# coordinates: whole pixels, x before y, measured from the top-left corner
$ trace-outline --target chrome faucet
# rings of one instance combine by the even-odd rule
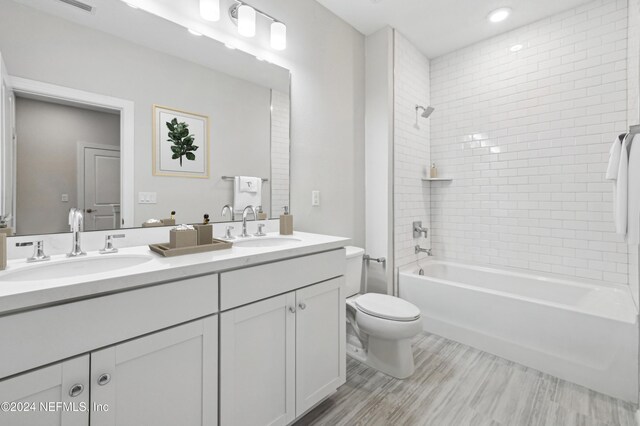
[[[257,219],[257,215],[255,209],[252,205],[249,205],[244,208],[242,216],[243,221],[242,226],[242,232],[241,237],[247,237],[251,236],[247,233],[247,224],[246,226],[248,212],[252,212],[255,222]]]
[[[415,248],[415,254],[424,253],[425,253],[429,256],[433,256],[431,247],[430,249],[426,249],[422,248],[418,245],[416,245]]]
[[[86,255],[86,253],[82,251],[81,246],[80,235],[83,225],[83,215],[81,210],[76,208],[71,208],[69,215],[69,222],[70,228],[72,235],[72,250],[67,255],[67,257],[74,257]]]
[[[25,260],[29,263],[36,262],[45,261],[51,258],[45,254],[44,249],[44,243],[41,239],[40,241],[22,242],[16,243],[16,247],[34,246],[34,251],[32,256]]]
[[[234,219],[234,210],[232,206],[228,204],[226,205],[224,205],[221,212],[221,216],[224,218],[226,212],[228,211],[230,215],[230,221],[233,221]]]

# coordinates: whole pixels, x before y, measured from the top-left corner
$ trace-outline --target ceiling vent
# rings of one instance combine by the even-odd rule
[[[59,1],[66,4],[89,13],[93,13],[95,8],[92,6],[86,3],[76,0],[57,0]]]

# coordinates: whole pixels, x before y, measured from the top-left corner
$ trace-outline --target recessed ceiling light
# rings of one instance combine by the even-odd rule
[[[193,35],[196,36],[202,36],[203,34],[199,32],[192,29],[188,29],[188,32]]]
[[[511,9],[506,7],[504,8],[500,8],[491,12],[488,16],[489,21],[493,23],[497,23],[501,22],[505,20],[509,17],[511,13]]]
[[[514,44],[510,49],[511,52],[517,52],[523,49],[523,45],[521,44]]]

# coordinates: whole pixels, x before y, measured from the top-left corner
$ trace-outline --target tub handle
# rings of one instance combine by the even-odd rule
[[[385,257],[373,258],[370,255],[366,254],[363,256],[363,260],[367,262],[368,263],[372,261],[375,262],[380,263],[384,266],[382,267],[386,266],[386,259]]]

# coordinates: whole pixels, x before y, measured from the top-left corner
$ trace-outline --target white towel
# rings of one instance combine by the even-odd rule
[[[630,137],[626,138],[632,140],[638,139],[638,141],[630,142],[630,149],[628,163],[628,179],[627,188],[628,200],[627,204],[628,210],[627,218],[628,222],[627,229],[627,242],[631,245],[636,245],[640,244],[640,136],[636,135],[632,138]]]
[[[242,191],[241,181],[243,177],[237,176],[234,179],[234,201],[233,206],[235,215],[241,215],[245,207],[249,205],[256,207],[262,205],[262,182],[260,178],[258,178],[260,183],[255,187],[255,192]]]
[[[611,147],[609,152],[610,154],[608,166],[606,173],[605,179],[610,180],[617,180],[621,152],[623,143],[626,135],[621,135],[616,137],[614,142]]]
[[[259,187],[261,186],[262,182],[261,178],[256,177],[240,176],[240,192],[249,192],[253,193],[257,192]]]
[[[616,189],[615,198],[615,204],[614,208],[615,216],[616,233],[620,235],[627,235],[628,195],[628,170],[629,164],[628,159],[629,145],[634,138],[629,134],[624,140],[622,146],[615,188]]]

